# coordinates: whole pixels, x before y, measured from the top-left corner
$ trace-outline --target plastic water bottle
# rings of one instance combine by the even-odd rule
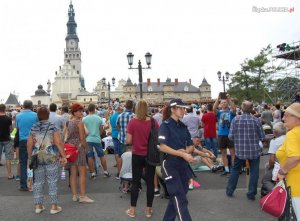
[[[61,180],[65,180],[66,178],[66,174],[65,167],[62,167],[61,174]]]

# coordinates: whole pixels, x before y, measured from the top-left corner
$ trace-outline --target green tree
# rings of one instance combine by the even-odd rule
[[[271,67],[268,66],[269,61],[268,57],[271,52],[271,47],[269,44],[267,47],[262,49],[259,54],[252,59],[245,59],[241,66],[240,70],[231,75],[231,83],[229,84],[229,88],[228,93],[233,97],[237,98],[240,102],[245,99],[250,100],[257,102],[262,102],[265,97],[265,92],[267,88],[266,83],[271,73]]]

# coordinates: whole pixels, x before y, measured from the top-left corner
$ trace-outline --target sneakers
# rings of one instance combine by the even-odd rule
[[[35,213],[38,214],[44,211],[45,209],[45,207],[43,205],[42,208],[35,208]]]
[[[219,175],[222,176],[223,176],[228,178],[230,176],[230,172],[226,171],[225,171]]]
[[[94,203],[94,200],[93,200],[86,196],[80,196],[79,199],[79,203]]]
[[[108,178],[108,177],[112,176],[108,173],[110,172],[105,171],[104,173],[104,177]]]
[[[96,178],[96,173],[94,171],[92,174],[91,172],[90,178],[91,180],[95,180]]]
[[[28,191],[28,188],[23,188],[19,187],[18,190],[21,191],[25,192]]]
[[[213,166],[211,169],[211,173],[215,173],[218,169],[217,166]]]
[[[154,192],[154,196],[157,196],[155,197],[160,196],[160,192],[161,191],[157,190]]]
[[[13,174],[12,176],[8,176],[8,180],[16,179],[15,178],[15,176]]]
[[[151,217],[153,213],[152,207],[151,209],[147,210],[146,208],[145,213],[145,214],[147,218],[151,218]]]
[[[62,207],[57,206],[57,209],[52,209],[50,210],[50,214],[56,214],[62,211]]]
[[[15,178],[16,181],[20,181],[20,176],[17,175]]]
[[[193,183],[189,184],[189,190],[193,190],[194,189],[194,185],[192,184]]]
[[[119,173],[117,173],[118,174],[114,177],[118,180],[120,180]]]

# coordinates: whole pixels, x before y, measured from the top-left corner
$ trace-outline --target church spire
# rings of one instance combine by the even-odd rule
[[[75,40],[79,41],[79,39],[76,33],[77,23],[75,21],[75,13],[72,2],[71,0],[70,3],[68,11],[68,15],[69,19],[67,23],[67,33],[66,40],[73,39],[77,39]]]

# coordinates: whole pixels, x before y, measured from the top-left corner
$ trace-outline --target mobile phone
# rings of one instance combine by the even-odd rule
[[[227,95],[226,92],[220,92],[219,94],[219,98],[222,99],[227,99]]]

